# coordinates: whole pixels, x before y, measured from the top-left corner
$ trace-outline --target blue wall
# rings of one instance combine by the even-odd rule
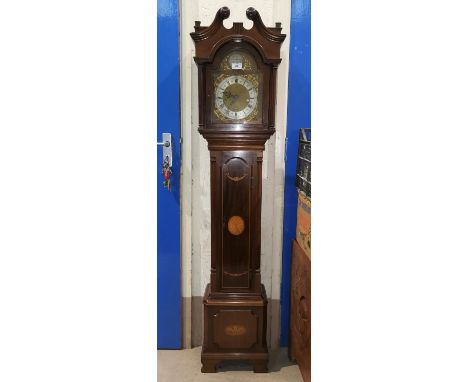
[[[180,247],[180,149],[179,140],[180,136],[179,69],[179,23],[178,0],[158,0],[157,29],[157,52],[158,56],[157,67],[157,133],[159,142],[163,132],[172,133],[173,157],[170,192],[163,187],[162,164],[162,147],[158,147],[157,160],[157,190],[158,194],[157,209],[157,258],[158,272],[157,279],[158,291],[157,295],[158,333],[157,341],[158,348],[177,349],[181,347],[181,278]]]
[[[311,32],[311,15],[310,0],[292,0],[290,42],[290,55],[287,128],[287,140],[285,170],[284,212],[282,274],[281,297],[281,336],[280,340],[281,346],[287,346],[289,339],[290,282],[292,241],[295,237],[296,229],[297,199],[297,192],[295,186],[295,176],[298,147],[298,140],[299,128],[311,128],[311,46],[310,40]]]

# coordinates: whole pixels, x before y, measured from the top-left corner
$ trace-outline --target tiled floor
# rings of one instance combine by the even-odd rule
[[[183,350],[158,350],[158,382],[207,382],[216,381],[239,382],[259,382],[263,381],[288,382],[303,382],[298,366],[290,362],[287,356],[287,348],[282,348],[277,351],[270,351],[269,373],[253,373],[252,368],[248,363],[236,362],[233,361],[225,362],[218,367],[218,372],[214,374],[207,374],[201,373],[201,347]]]

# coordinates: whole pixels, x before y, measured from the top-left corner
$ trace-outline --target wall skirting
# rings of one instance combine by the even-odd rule
[[[192,299],[189,297],[182,297],[182,316],[181,320],[182,324],[182,348],[191,348],[192,329]]]
[[[192,306],[191,310],[192,314],[191,337],[191,346],[194,347],[201,346],[203,339],[203,296],[192,296]]]

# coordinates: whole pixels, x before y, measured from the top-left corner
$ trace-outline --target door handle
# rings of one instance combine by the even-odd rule
[[[170,167],[172,167],[172,138],[171,133],[162,133],[162,142],[157,142],[157,146],[161,146],[163,147],[162,154],[162,163],[163,163],[168,160],[169,166]]]
[[[162,146],[163,150],[162,151],[162,172],[164,179],[163,187],[166,187],[169,192],[171,188],[172,160],[172,140],[171,133],[162,133],[162,142],[156,142],[157,146]]]

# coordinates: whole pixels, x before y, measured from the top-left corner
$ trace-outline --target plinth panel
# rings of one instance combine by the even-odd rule
[[[202,371],[214,372],[217,364],[223,360],[245,360],[251,362],[257,371],[266,371],[266,365],[268,361],[268,352],[266,344],[266,331],[267,299],[263,288],[263,293],[256,298],[233,298],[228,295],[224,298],[210,298],[210,285],[208,285],[204,300],[204,339],[202,357],[205,367]]]
[[[255,310],[247,309],[238,310],[236,309],[223,309],[214,314],[210,319],[213,321],[213,343],[221,349],[249,349],[256,344],[258,335],[258,327],[259,319],[258,314]]]

